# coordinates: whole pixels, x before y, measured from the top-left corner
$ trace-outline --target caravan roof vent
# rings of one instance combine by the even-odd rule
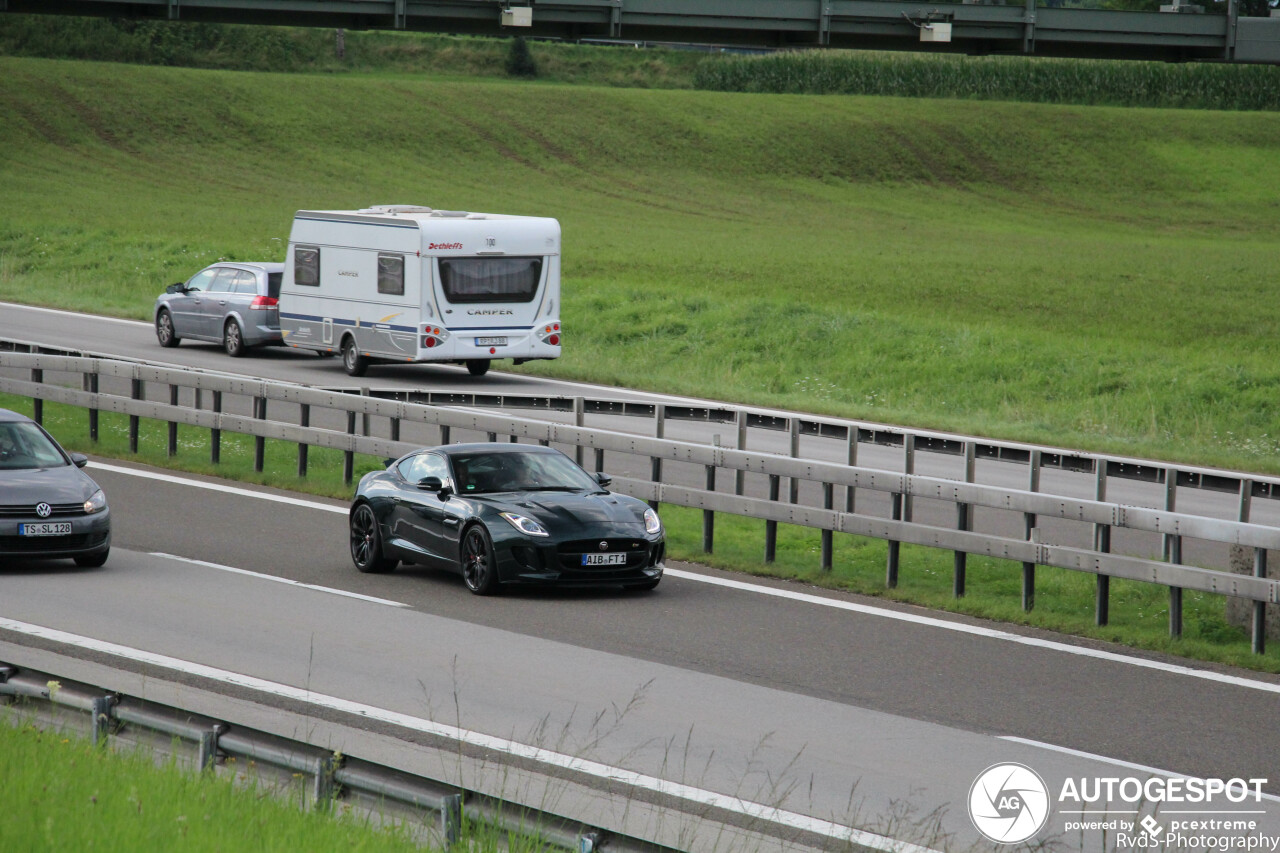
[[[464,218],[470,215],[468,211],[434,210],[431,214],[434,217],[459,218]]]
[[[429,214],[434,212],[432,208],[426,206],[410,205],[375,205],[360,211],[361,213],[388,214],[392,215],[417,213],[424,214]]]

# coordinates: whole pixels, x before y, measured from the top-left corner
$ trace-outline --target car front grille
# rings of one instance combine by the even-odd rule
[[[0,504],[0,518],[39,518],[36,512],[36,502],[21,504]],[[73,503],[50,504],[52,512],[49,518],[72,516],[85,516],[84,502]]]
[[[572,541],[558,544],[556,554],[561,570],[578,574],[605,574],[636,569],[656,564],[657,560],[654,550],[661,549],[661,545],[653,546],[647,540],[638,538],[619,539],[615,538]],[[604,554],[607,553],[625,553],[627,558],[624,565],[588,566],[582,565],[582,555],[587,554]],[[608,546],[602,549],[601,542]]]
[[[104,532],[77,534],[62,536],[44,536],[30,537],[5,535],[0,537],[0,555],[7,552],[28,554],[44,552],[54,552],[87,548],[104,541],[107,536]]]

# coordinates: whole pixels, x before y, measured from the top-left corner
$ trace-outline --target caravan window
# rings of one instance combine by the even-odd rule
[[[294,249],[294,281],[296,285],[313,286],[320,286],[320,251],[318,247],[298,245]]]
[[[468,258],[439,258],[439,272],[446,298],[453,304],[492,302],[530,302],[535,297],[541,277],[542,257],[472,257]]]
[[[378,256],[377,285],[379,294],[404,295],[404,256],[397,254],[380,254]]]

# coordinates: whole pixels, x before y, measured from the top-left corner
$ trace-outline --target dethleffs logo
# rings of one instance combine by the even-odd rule
[[[1016,844],[1031,838],[1043,828],[1049,816],[1050,804],[1048,789],[1043,779],[1031,768],[1015,763],[1003,763],[990,766],[978,776],[971,787],[968,804],[971,819],[976,829],[989,840],[1003,844]]]
[[[431,250],[460,250],[463,248],[463,244],[459,242],[454,242],[450,243],[429,243],[428,248]]]

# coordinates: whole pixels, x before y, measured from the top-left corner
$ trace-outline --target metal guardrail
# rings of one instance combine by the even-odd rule
[[[436,826],[427,839],[445,849],[452,849],[461,839],[464,809],[468,818],[514,836],[539,838],[539,848],[616,853],[674,853],[671,848],[606,831],[526,806],[518,806],[446,782],[415,775],[301,742],[203,716],[188,709],[166,707],[95,686],[67,682],[54,674],[37,672],[0,662],[0,698],[10,697],[42,712],[28,716],[50,720],[55,707],[80,713],[79,723],[95,745],[104,745],[131,730],[134,744],[174,751],[174,739],[193,756],[195,768],[206,772],[235,767],[237,758],[252,766],[261,778],[268,769],[278,770],[281,783],[297,785],[299,777],[307,781],[302,803],[318,811],[328,810],[337,801],[366,797],[372,815],[386,819],[389,804],[400,804],[408,814],[437,813]]]
[[[295,0],[0,0],[0,12],[91,15],[189,21],[369,29],[377,28],[629,43],[663,42],[743,46],[764,49],[828,46],[849,48],[922,50],[1132,59],[1280,62],[1280,31],[1266,18],[1241,17],[1232,2],[1227,15],[1129,12],[1049,6],[1035,2],[886,2],[882,0],[773,0],[767,3],[746,3],[739,0],[688,0],[682,4],[656,0],[543,0],[515,3],[468,0],[348,0],[341,2],[299,2]],[[1169,5],[1170,12],[1203,12],[1203,6],[1179,3]]]
[[[354,453],[395,457],[421,444],[399,440],[403,423],[426,424],[439,429],[439,443],[449,443],[454,429],[481,434],[495,441],[499,435],[573,447],[578,455],[593,449],[600,470],[605,451],[650,460],[652,481],[616,477],[616,488],[644,499],[704,510],[704,547],[709,551],[716,511],[766,520],[766,559],[771,559],[778,522],[820,529],[824,569],[831,566],[831,534],[841,532],[883,539],[888,543],[886,584],[896,586],[901,542],[945,549],[955,553],[955,593],[963,594],[966,555],[974,553],[1023,563],[1024,607],[1033,593],[1035,566],[1044,565],[1088,572],[1099,577],[1098,620],[1104,623],[1109,579],[1117,577],[1159,584],[1170,588],[1170,633],[1181,634],[1181,590],[1190,588],[1253,601],[1253,649],[1264,651],[1265,605],[1280,603],[1280,581],[1266,579],[1266,551],[1280,549],[1280,528],[1250,523],[1246,514],[1253,481],[1241,480],[1241,520],[1233,521],[1174,511],[1145,508],[913,474],[882,470],[516,417],[389,400],[268,381],[96,358],[10,353],[0,358],[0,367],[30,370],[31,380],[0,377],[0,390],[33,398],[38,416],[44,399],[89,409],[92,434],[100,410],[129,416],[131,449],[137,449],[139,418],[169,422],[170,453],[175,452],[178,423],[210,430],[214,460],[222,430],[255,437],[255,467],[261,471],[266,438],[299,445],[299,473],[305,473],[305,449],[311,445],[344,451],[344,472],[350,481]],[[1181,565],[1183,536],[1254,549],[1254,577]],[[1160,534],[1165,539],[1168,562],[1110,553],[1110,533],[1116,528]],[[1093,550],[1041,543],[1038,518],[1055,518],[1092,525],[1095,534]],[[974,506],[1023,514],[1026,535],[1019,539],[972,531]],[[715,490],[716,469],[767,476],[769,500]],[[957,509],[955,530],[913,522],[909,508],[912,497],[953,503]],[[707,471],[707,489],[692,489],[663,481],[665,460],[699,466]],[[889,519],[853,512],[853,494],[861,490],[889,495],[891,507]],[[357,434],[357,416],[383,417],[390,422],[390,439]],[[314,407],[346,416],[346,432],[310,426]],[[269,400],[298,405],[302,424],[267,419]],[[180,387],[211,394],[214,410],[178,405]],[[822,486],[822,508],[799,505],[796,487],[804,481]],[[220,411],[223,393],[252,399],[251,417]],[[80,374],[85,391],[44,382],[44,371]],[[129,398],[97,391],[103,376],[130,381]],[[148,383],[169,386],[169,404],[144,399]],[[846,489],[846,511],[834,510],[833,488]],[[1095,461],[1099,496],[1104,495],[1107,466]],[[1044,456],[1037,449],[1030,454],[1033,487]],[[781,478],[790,480],[790,502],[781,501]],[[965,458],[971,461],[977,449],[968,441]],[[800,426],[793,417],[790,431],[794,438]]]

